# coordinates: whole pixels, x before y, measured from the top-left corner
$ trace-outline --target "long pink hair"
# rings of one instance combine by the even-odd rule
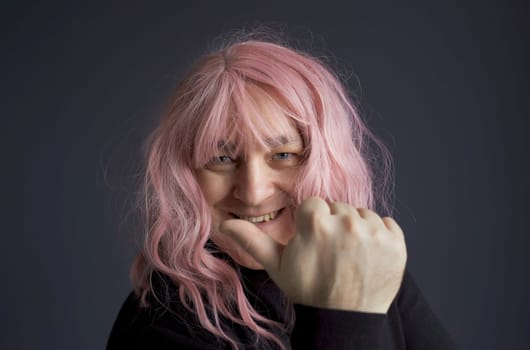
[[[145,306],[148,294],[153,292],[151,276],[154,271],[168,276],[178,288],[180,299],[184,306],[196,315],[202,327],[230,344],[235,349],[239,348],[237,340],[232,338],[220,319],[224,318],[248,328],[256,334],[256,344],[277,344],[279,348],[284,348],[279,338],[270,331],[271,327],[289,327],[264,318],[254,309],[245,296],[238,273],[230,264],[214,255],[206,246],[211,234],[211,215],[193,171],[202,166],[216,153],[220,141],[228,134],[236,133],[240,143],[256,142],[265,143],[267,125],[256,127],[255,121],[249,117],[257,109],[255,91],[272,102],[279,118],[289,118],[297,127],[304,141],[306,150],[299,184],[294,191],[297,203],[310,196],[318,196],[330,201],[346,202],[354,206],[375,209],[377,202],[384,211],[391,211],[387,198],[387,187],[391,179],[391,158],[385,147],[364,125],[340,80],[323,63],[307,54],[267,41],[248,39],[227,45],[201,58],[185,76],[178,86],[168,111],[150,137],[144,187],[146,229],[142,251],[133,263],[131,277],[135,289]],[[374,186],[377,169],[381,174],[378,186]]]

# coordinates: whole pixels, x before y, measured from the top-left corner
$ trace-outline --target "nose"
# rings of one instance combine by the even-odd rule
[[[238,199],[247,205],[252,206],[258,206],[274,195],[274,177],[272,169],[261,159],[253,159],[242,163],[237,171],[237,176],[235,177],[234,190],[234,197]]]

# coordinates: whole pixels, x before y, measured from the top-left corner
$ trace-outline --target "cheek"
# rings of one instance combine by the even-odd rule
[[[229,180],[226,176],[222,176],[214,173],[209,172],[205,170],[201,170],[198,174],[197,179],[198,184],[201,189],[202,193],[206,200],[209,206],[214,206],[218,202],[225,198],[228,194],[230,190],[230,185]]]
[[[280,176],[280,180],[278,184],[280,189],[285,192],[288,197],[294,198],[294,190],[297,183],[301,178],[302,173],[300,168],[296,167],[295,168],[285,169]]]
[[[296,227],[293,214],[294,208],[288,208],[289,212],[284,214],[286,215],[282,219],[281,231],[279,233],[277,237],[273,237],[279,242],[284,245],[285,245],[293,238],[296,233]]]

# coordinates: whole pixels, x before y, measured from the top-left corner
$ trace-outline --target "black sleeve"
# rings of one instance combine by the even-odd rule
[[[376,350],[453,350],[457,347],[434,314],[408,271],[406,271],[400,289],[387,314],[379,314],[316,308],[295,304],[296,320],[291,339],[292,350],[304,349],[313,350],[335,349]]]
[[[361,350],[368,349],[372,350],[377,349],[382,349],[383,334],[386,315],[384,314],[367,313],[338,310],[316,308],[303,305],[295,305],[296,320],[291,339],[292,350],[309,349],[350,349]]]
[[[408,271],[406,271],[404,277],[401,290],[397,297],[399,310],[399,314],[402,324],[406,345],[408,350],[452,350],[458,348],[431,309],[416,283]]]

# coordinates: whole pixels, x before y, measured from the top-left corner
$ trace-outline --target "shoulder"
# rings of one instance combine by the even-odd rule
[[[160,284],[156,282],[157,289],[147,297],[148,304],[144,306],[137,295],[132,291],[122,305],[111,331],[107,344],[107,349],[124,349],[152,348],[161,349],[171,348],[194,349],[202,349],[201,344],[205,343],[214,344],[218,341],[211,334],[206,332],[199,326],[195,316],[183,306],[178,297],[178,288],[172,284],[168,284],[166,290],[161,290]]]

